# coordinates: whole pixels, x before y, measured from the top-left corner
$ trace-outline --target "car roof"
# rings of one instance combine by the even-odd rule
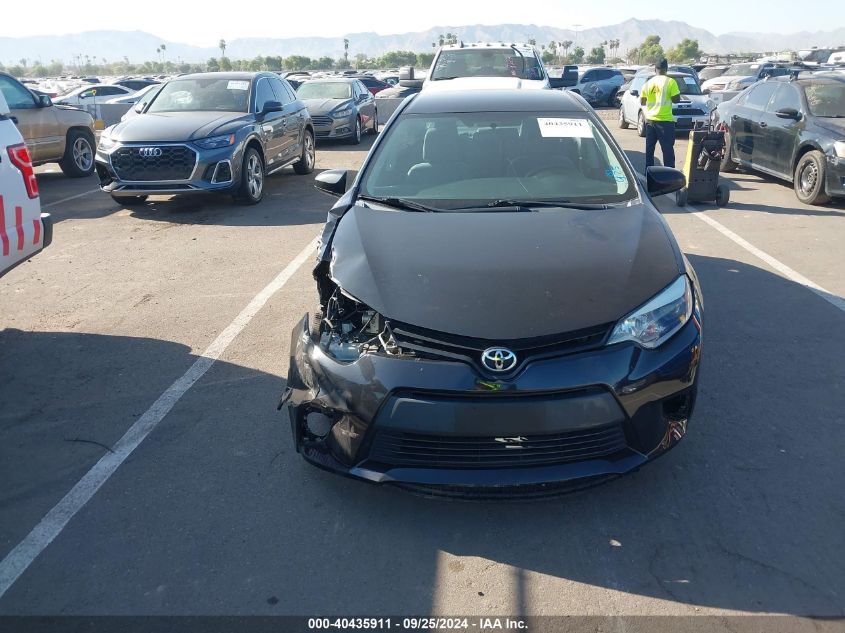
[[[841,83],[845,83],[845,75],[834,72],[813,72],[801,71],[795,79],[792,75],[783,75],[776,77],[772,77],[766,80],[768,82],[792,82],[802,84],[808,84],[826,82]]]
[[[455,112],[498,112],[510,111],[514,112],[533,111],[586,112],[589,108],[580,99],[565,91],[551,90],[489,90],[484,89],[468,91],[422,91],[409,103],[403,112],[432,114]]]
[[[279,78],[276,74],[264,71],[257,72],[235,71],[222,71],[218,72],[209,72],[185,74],[180,76],[179,79],[191,79],[212,78],[238,80],[251,80],[260,76],[274,77]]]
[[[360,79],[358,77],[342,76],[344,77],[334,76],[330,77],[309,79],[302,84],[313,83],[351,83]]]
[[[455,50],[475,48],[508,49],[515,47],[524,52],[535,51],[534,46],[524,43],[509,43],[501,42],[479,42],[467,43],[461,42],[454,44],[446,44],[440,47],[443,50]]]

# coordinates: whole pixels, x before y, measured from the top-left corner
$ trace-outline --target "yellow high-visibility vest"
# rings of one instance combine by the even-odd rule
[[[645,115],[647,120],[656,121],[663,121],[674,122],[672,97],[680,94],[680,90],[676,81],[672,78],[665,75],[656,75],[648,80],[643,88],[641,94],[646,97]]]

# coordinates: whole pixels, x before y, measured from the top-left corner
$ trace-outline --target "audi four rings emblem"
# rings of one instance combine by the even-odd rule
[[[158,157],[162,156],[162,149],[157,147],[143,147],[138,150],[138,152],[141,157],[149,158]]]
[[[484,367],[492,371],[501,372],[509,371],[515,367],[517,363],[517,358],[513,351],[506,348],[497,347],[493,347],[485,350],[482,354],[482,363]]]

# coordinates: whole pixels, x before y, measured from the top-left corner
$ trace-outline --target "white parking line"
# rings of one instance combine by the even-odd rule
[[[106,454],[87,472],[67,494],[0,563],[0,599],[48,545],[55,539],[74,516],[92,497],[126,459],[161,421],[186,392],[205,374],[244,328],[255,316],[273,295],[283,287],[309,258],[314,256],[317,246],[316,237],[263,289],[252,300],[195,361],[191,367],[165,391],[145,413],[133,424],[119,441],[112,447],[113,451]]]
[[[100,191],[99,187],[98,189],[91,190],[52,202],[42,205],[42,208],[47,208],[89,195]]]
[[[760,259],[792,281],[804,286],[845,313],[845,300],[813,282],[765,252],[758,248],[723,225],[705,214],[686,205],[684,210],[712,227],[753,255]]]

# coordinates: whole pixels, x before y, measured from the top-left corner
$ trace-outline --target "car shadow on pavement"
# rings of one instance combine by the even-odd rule
[[[146,220],[179,224],[199,224],[231,226],[289,226],[307,224],[319,224],[325,222],[327,212],[333,203],[331,198],[318,192],[314,186],[314,174],[302,177],[288,168],[267,177],[263,200],[258,205],[239,205],[227,194],[196,194],[166,198],[154,197],[144,203],[127,207],[133,217]]]
[[[321,152],[339,152],[362,151],[369,151],[378,136],[366,132],[362,137],[360,144],[356,145],[343,140],[317,139],[316,149],[318,154]]]

